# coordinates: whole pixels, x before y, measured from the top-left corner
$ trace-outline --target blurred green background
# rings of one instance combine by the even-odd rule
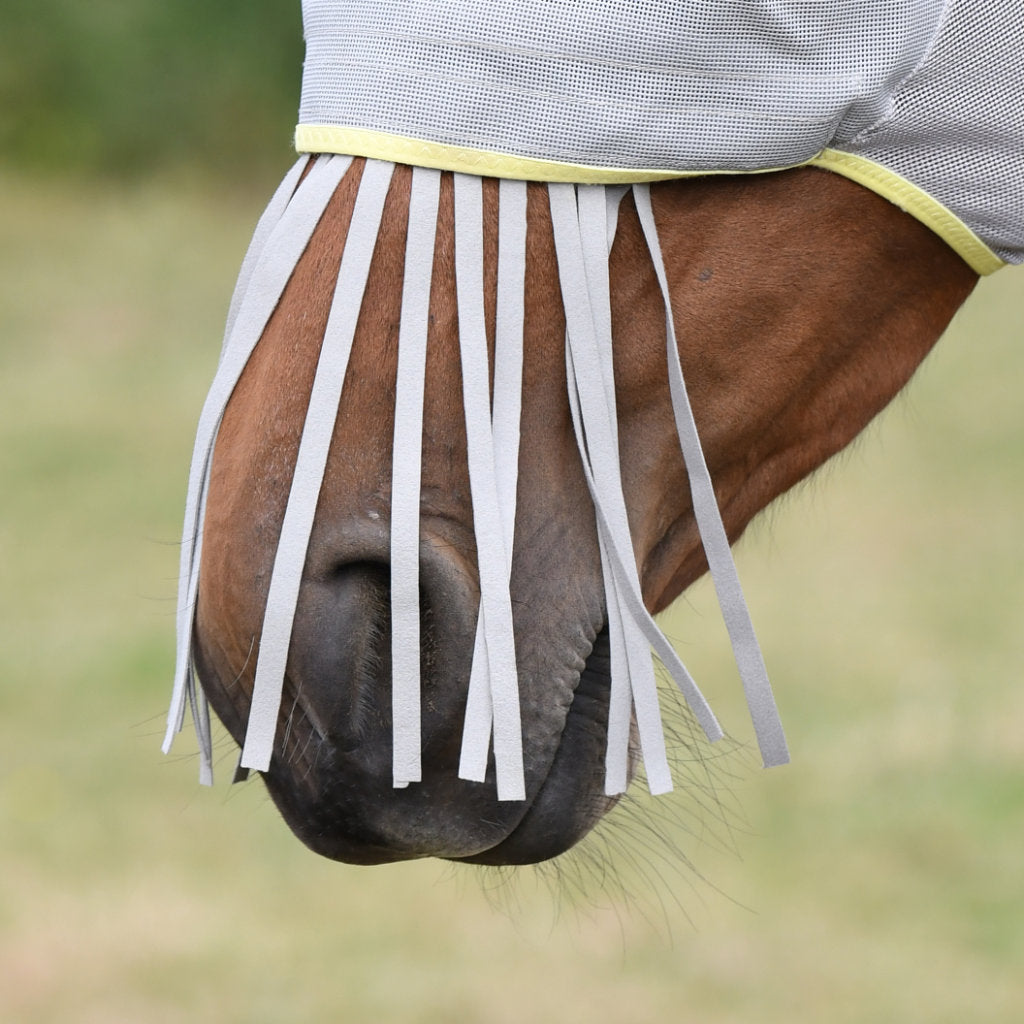
[[[158,753],[170,677],[178,529],[194,423],[219,350],[219,334],[235,272],[257,214],[288,163],[301,56],[298,4],[254,0],[23,5],[2,0],[0,29],[0,1021],[30,1024],[81,1022],[610,1022],[1010,1022],[1024,1008],[1024,548],[1018,527],[1024,504],[1024,276],[1011,268],[984,282],[904,397],[845,455],[764,516],[740,547],[738,557],[794,751],[793,765],[765,773],[757,769],[745,712],[709,587],[700,584],[670,612],[665,625],[740,744],[701,765],[680,764],[680,791],[655,803],[640,796],[585,849],[544,872],[494,873],[424,863],[369,869],[330,864],[305,851],[280,821],[256,782],[229,788],[230,745],[220,740],[221,784],[201,791],[188,735],[171,758]]]
[[[0,154],[38,173],[87,172],[126,177],[192,163],[199,153],[205,169],[238,170],[248,177],[254,164],[268,170],[290,140],[298,98],[302,51],[300,5],[278,0],[175,0],[169,3],[158,0],[49,0],[44,5],[5,0],[0,3]]]

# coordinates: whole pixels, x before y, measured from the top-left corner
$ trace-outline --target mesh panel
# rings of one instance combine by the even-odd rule
[[[949,9],[938,41],[922,68],[895,92],[893,117],[875,130],[837,146],[886,166],[907,178],[958,215],[1005,261],[1024,263],[1024,4],[1016,0],[954,0]]]
[[[446,145],[579,165],[673,171],[749,171],[804,163],[826,148],[846,150],[887,166],[931,194],[1009,261],[1024,261],[1024,136],[1024,92],[1018,85],[1024,39],[1022,0],[860,0],[856,3],[810,3],[802,0],[501,0],[303,0],[307,46],[300,123],[372,130]]]

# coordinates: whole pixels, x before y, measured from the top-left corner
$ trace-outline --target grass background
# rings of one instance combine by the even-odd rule
[[[792,745],[794,764],[766,773],[756,767],[743,703],[709,588],[699,584],[669,613],[665,625],[741,747],[714,758],[718,790],[709,797],[697,766],[680,765],[691,782],[670,798],[637,801],[593,844],[557,872],[505,875],[426,862],[369,869],[336,865],[309,854],[284,827],[257,783],[200,790],[187,738],[169,759],[158,753],[172,664],[173,609],[181,503],[195,419],[215,364],[226,301],[253,222],[287,158],[282,144],[241,181],[201,176],[165,153],[165,171],[125,174],[147,120],[140,96],[96,86],[98,98],[64,95],[41,108],[58,128],[81,118],[126,125],[117,147],[83,148],[80,164],[4,121],[7,159],[0,170],[0,1020],[14,1024],[232,1022],[631,1022],[1009,1022],[1024,1007],[1024,639],[1024,551],[1018,526],[1024,503],[1024,279],[1009,269],[984,282],[909,389],[855,447],[757,522],[737,553]],[[151,26],[155,4],[130,3],[138,39],[162,38],[179,61],[187,38]],[[91,8],[88,38],[132,39],[103,29],[104,3]],[[249,52],[253,15],[234,2],[225,6],[247,25],[235,50]],[[147,64],[115,65],[143,77],[152,103],[162,96]],[[208,131],[183,117],[185,148]],[[64,50],[94,74],[72,32]]]
[[[36,183],[10,173],[0,181],[0,565],[0,1020],[17,1022],[210,1021],[680,1021],[1010,1021],[1024,1004],[1024,874],[1019,843],[1024,832],[1023,560],[1018,525],[1024,502],[1024,424],[1016,385],[1024,371],[1021,273],[1009,269],[984,282],[909,390],[856,447],[756,524],[738,554],[793,746],[794,764],[764,774],[744,751],[721,758],[723,827],[716,804],[694,816],[687,791],[652,806],[641,800],[605,841],[615,866],[607,884],[637,897],[602,898],[603,847],[554,878],[524,872],[515,878],[427,863],[362,870],[321,861],[294,841],[256,784],[200,790],[188,741],[168,759],[158,749],[172,660],[173,602],[181,496],[195,418],[216,358],[226,296],[262,196],[169,180],[130,185]],[[750,732],[710,592],[701,584],[670,612],[667,627],[742,744]],[[646,814],[696,865],[691,871],[643,827]],[[582,884],[605,907],[581,907],[572,894]]]

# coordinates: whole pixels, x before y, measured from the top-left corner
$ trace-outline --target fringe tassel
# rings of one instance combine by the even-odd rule
[[[509,584],[513,549],[520,433],[526,232],[526,183],[502,180],[499,186],[498,288],[493,402],[483,304],[482,188],[480,178],[456,173],[454,183],[456,291],[469,468],[481,594],[459,769],[460,778],[484,782],[492,738],[499,800],[525,799],[521,720]],[[551,184],[548,189],[566,324],[567,386],[576,437],[595,510],[610,635],[612,668],[605,791],[614,796],[627,788],[631,726],[634,715],[651,793],[672,789],[650,651],[664,664],[711,741],[723,732],[699,689],[643,604],[621,482],[613,368],[608,258],[624,188]],[[221,361],[200,418],[188,487],[179,586],[177,663],[164,751],[182,726],[186,704],[190,704],[201,751],[200,780],[213,781],[208,706],[193,676],[191,644],[201,551],[203,517],[214,443],[227,402],[325,208],[352,161],[345,157],[320,157],[300,185],[302,159],[285,178],[258,225],[232,300]],[[267,600],[248,727],[236,777],[269,768],[300,581],[347,366],[393,165],[370,160],[363,171],[309,403]],[[403,787],[421,779],[419,549],[419,514],[427,325],[441,172],[413,169],[399,342],[393,463],[391,557],[393,785]],[[766,765],[783,763],[789,758],[764,665],[739,583],[687,398],[679,361],[667,283],[647,186],[632,187],[665,304],[669,373],[676,424],[691,483],[695,513]]]
[[[320,157],[300,186],[296,185],[307,159],[298,160],[282,183],[257,226],[230,306],[227,330],[218,368],[200,416],[189,476],[180,559],[177,628],[176,668],[163,750],[168,753],[175,734],[182,728],[186,703],[196,708],[191,646],[201,555],[203,520],[212,453],[219,426],[229,398],[327,204],[352,161],[348,157]],[[201,779],[212,781],[212,752],[209,745],[209,732],[199,716],[195,724],[200,741]]]
[[[788,748],[764,662],[745,600],[694,421],[681,369],[668,284],[652,209],[649,185],[635,185],[633,191],[640,222],[649,248],[665,306],[667,349],[670,390],[680,444],[689,477],[694,513],[718,599],[738,667],[765,768],[790,762]]]
[[[490,392],[490,374],[483,299],[483,250],[482,183],[480,177],[454,174],[455,265],[462,385],[467,438],[467,451],[480,584],[480,612],[484,642],[477,651],[486,657],[474,657],[469,687],[490,691],[498,799],[503,800],[525,800],[518,682],[509,583],[511,552],[505,542],[505,527],[499,505]]]
[[[440,171],[415,167],[412,177],[399,338],[393,453],[391,527],[392,702],[393,720],[393,786],[400,788],[421,779],[420,748],[420,600],[419,589],[421,464],[424,387],[430,292],[439,201]]]
[[[284,675],[301,578],[345,376],[369,270],[394,164],[377,161],[366,161],[342,257],[335,290],[312,388],[270,583],[262,631],[253,693],[240,766],[264,772],[269,768],[281,700]]]
[[[513,552],[519,458],[522,376],[526,229],[526,182],[503,179],[499,183],[498,253],[492,427],[497,500],[506,557],[505,590],[509,585]],[[482,612],[478,618],[459,769],[459,778],[483,783],[486,776],[488,749],[494,723],[494,705],[489,673],[486,669],[486,625]],[[511,736],[519,721],[502,722],[496,730]],[[511,715],[514,707],[507,701],[503,710]]]
[[[611,358],[610,331],[602,331],[603,312],[596,318],[590,298],[583,233],[596,230],[593,226],[582,227],[574,185],[551,184],[549,188],[552,221],[567,327],[567,369],[570,403],[584,470],[596,511],[605,582],[613,665],[631,692],[649,784],[653,793],[669,791],[671,786],[649,645],[654,646],[710,740],[717,740],[723,733],[702,694],[643,605],[621,481]],[[625,697],[617,692],[613,706],[617,717],[610,725],[609,759],[614,770],[605,786],[614,793],[624,789],[622,745],[628,743],[628,726],[624,728]],[[597,248],[591,243],[591,280],[599,275]],[[603,275],[607,276],[606,230],[603,217],[599,225],[601,244],[605,247]]]

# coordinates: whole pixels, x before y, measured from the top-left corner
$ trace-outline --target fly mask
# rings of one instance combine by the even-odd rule
[[[630,188],[664,300],[671,399],[698,525],[766,766],[786,762],[789,755],[758,644],[742,594],[687,397],[647,182],[699,174],[763,172],[811,163],[851,178],[897,203],[937,232],[979,273],[1024,260],[1024,93],[1017,84],[1023,43],[1020,6],[998,0],[868,0],[859,4],[727,3],[720,0],[584,0],[565,5],[539,0],[303,0],[307,50],[296,148],[319,156],[303,178],[304,158],[288,174],[256,229],[231,305],[221,362],[201,416],[190,477],[181,561],[177,665],[165,750],[191,704],[200,742],[202,780],[212,780],[208,709],[193,673],[191,650],[206,494],[217,430],[228,401],[327,203],[355,155],[366,158],[305,422],[258,645],[255,685],[239,771],[269,767],[304,560],[363,294],[394,162],[413,165],[396,392],[391,524],[393,784],[402,787],[420,780],[419,494],[426,328],[441,171],[455,172],[455,262],[466,431],[480,589],[478,628],[468,690],[459,777],[482,783],[493,750],[499,800],[524,799],[523,754],[509,581],[517,500],[527,180],[547,181],[566,325],[566,375],[575,433],[596,516],[612,661],[605,792],[622,793],[628,783],[631,724],[635,722],[651,792],[671,789],[650,651],[664,664],[711,741],[723,733],[710,707],[644,606],[628,526],[618,455],[608,263],[621,198]],[[483,311],[481,176],[500,177],[495,365],[490,367]]]

